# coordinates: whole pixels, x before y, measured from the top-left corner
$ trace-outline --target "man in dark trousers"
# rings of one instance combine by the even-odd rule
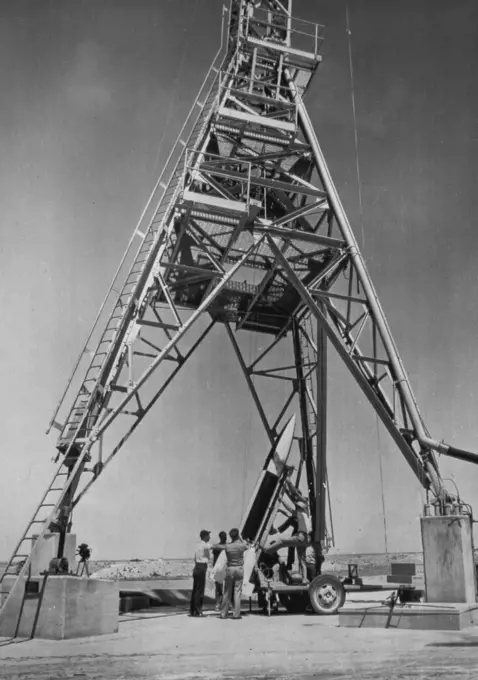
[[[222,551],[222,546],[225,546],[227,541],[227,535],[225,531],[221,531],[219,534],[219,543],[213,546],[212,545],[213,562],[213,566],[215,565]],[[215,582],[215,611],[219,612],[223,594],[223,583]]]
[[[231,540],[230,544],[226,544],[221,549],[225,550],[227,561],[227,565],[223,596],[222,601],[220,618],[223,619],[227,618],[229,606],[232,596],[234,596],[234,602],[233,619],[241,619],[241,602],[242,588],[244,576],[244,554],[250,546],[240,538],[239,530],[235,528],[229,532]]]
[[[194,553],[194,559],[195,565],[193,571],[193,587],[190,604],[190,616],[195,617],[202,617],[203,613],[202,609],[203,605],[206,581],[207,569],[211,558],[210,533],[207,529],[200,532],[200,541]]]

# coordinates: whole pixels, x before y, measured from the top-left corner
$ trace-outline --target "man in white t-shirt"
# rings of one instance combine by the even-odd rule
[[[190,616],[195,617],[203,617],[203,605],[206,581],[207,570],[211,560],[210,531],[203,529],[200,533],[200,542],[197,546],[194,553],[193,586],[190,603]]]

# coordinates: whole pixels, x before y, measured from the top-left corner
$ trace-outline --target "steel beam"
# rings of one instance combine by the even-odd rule
[[[314,299],[290,266],[287,260],[282,254],[272,239],[268,236],[268,243],[273,252],[277,254],[283,267],[286,276],[297,291],[305,305],[309,308],[320,323],[324,331],[343,361],[374,408],[421,483],[427,489],[430,484],[430,478],[422,460],[408,444],[403,437],[380,399],[348,353],[340,338],[338,337]]]
[[[95,439],[103,434],[120,412],[129,402],[134,395],[142,386],[153,372],[186,333],[196,321],[202,313],[206,311],[209,306],[228,282],[244,264],[250,256],[254,250],[260,246],[262,239],[260,239],[248,249],[240,259],[222,278],[216,286],[191,315],[170,341],[165,346],[149,367],[138,380],[131,390],[116,408],[112,411],[104,422],[98,428],[95,433]]]
[[[170,384],[182,368],[207,336],[216,323],[213,319],[193,345],[184,355],[181,362],[175,368],[162,385],[155,395],[145,407],[142,407],[137,394],[135,395],[138,402],[139,411],[136,416],[136,420],[129,429],[105,460],[102,465],[101,472],[103,472],[106,467],[116,455],[136,429]],[[75,498],[72,504],[73,509],[77,505],[96,480],[98,475],[89,481]],[[100,443],[103,440],[101,436]]]
[[[245,363],[241,352],[233,332],[228,323],[225,324],[227,333],[235,352],[242,370],[251,394],[272,447],[274,443],[277,435],[277,433],[270,427],[259,397],[252,380],[250,373]]]
[[[336,249],[343,249],[346,245],[344,241],[337,239],[324,236],[311,232],[307,232],[298,230],[275,227],[272,223],[269,225],[263,222],[263,223],[254,224],[253,231],[270,234],[283,238],[297,241],[317,244]]]
[[[318,319],[316,325],[317,353],[316,378],[316,412],[317,422],[316,445],[316,456],[315,467],[316,471],[315,488],[316,497],[314,535],[315,540],[320,542],[323,548],[325,547],[327,527],[326,522],[326,503],[328,491],[327,486],[327,336]],[[327,313],[323,306],[322,311],[326,319]]]
[[[359,277],[360,283],[367,297],[373,320],[376,324],[383,344],[390,358],[394,380],[405,402],[418,439],[422,445],[428,449],[440,450],[440,443],[431,439],[423,424],[423,420],[419,410],[406,373],[394,342],[391,332],[352,230],[329,171],[306,108],[303,101],[291,76],[287,73],[290,89],[297,107],[300,121],[303,127],[306,138],[312,150],[316,164],[316,168],[322,183],[328,195],[328,199],[347,246],[351,259]],[[435,458],[431,452],[424,463],[434,493],[439,499],[444,497],[444,489]]]

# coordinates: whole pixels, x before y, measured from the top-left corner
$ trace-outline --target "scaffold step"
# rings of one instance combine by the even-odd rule
[[[229,118],[243,122],[268,127],[291,134],[295,134],[296,130],[296,124],[285,121],[281,121],[263,116],[250,114],[242,111],[239,111],[225,107],[221,107],[218,111],[218,116],[225,118]]]

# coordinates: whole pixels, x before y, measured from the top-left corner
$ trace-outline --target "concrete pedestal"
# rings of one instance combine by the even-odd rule
[[[473,549],[472,523],[470,516],[456,515],[442,516],[421,517],[425,586],[425,597],[427,603],[461,603],[475,605],[477,600],[476,576]]]
[[[351,627],[399,628],[433,630],[457,630],[478,625],[477,587],[473,545],[472,522],[470,517],[465,515],[421,517],[425,589],[425,603],[396,604],[393,608],[382,602],[357,606],[346,604],[339,612],[339,626]]]
[[[43,572],[48,570],[50,561],[57,556],[59,537],[58,533],[45,534],[43,540],[32,553],[31,568],[30,572],[32,576],[38,576]],[[76,573],[76,535],[70,533],[65,536],[64,556],[68,559],[70,572]],[[32,549],[36,538],[32,536]]]
[[[25,595],[25,587],[19,587],[0,618],[0,636],[11,637],[32,637],[47,639],[64,639],[114,633],[118,631],[119,601],[119,591],[118,582],[83,578],[72,576],[56,576],[34,577],[28,580],[28,591]],[[15,577],[6,577],[2,585],[5,591],[9,591],[15,581]]]

